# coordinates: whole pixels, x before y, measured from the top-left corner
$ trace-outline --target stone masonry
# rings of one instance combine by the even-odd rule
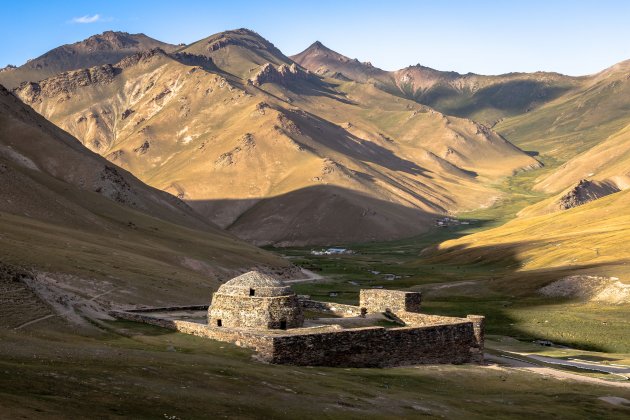
[[[414,312],[420,312],[421,300],[421,293],[404,291],[379,289],[364,289],[360,291],[360,301],[359,306],[367,309],[368,312],[389,312],[396,313],[401,311]]]
[[[212,302],[208,315],[208,326],[272,329],[278,329],[297,328],[302,326],[304,319],[297,295],[280,281],[266,274],[255,272],[249,272],[235,278],[220,286],[217,292],[213,295]]]
[[[483,346],[485,321],[483,316],[470,315],[466,318],[446,317],[420,313],[420,293],[378,289],[360,290],[360,306],[320,302],[299,298],[281,281],[252,271],[227,282],[215,293],[208,311],[208,324],[180,320],[164,319],[152,314],[169,308],[142,309],[127,311],[112,311],[112,315],[118,318],[147,323],[194,335],[227,342],[254,349],[258,359],[269,363],[299,365],[361,367],[383,367],[420,364],[481,362],[483,358]],[[364,317],[370,314],[384,313],[405,326],[387,328],[379,326],[344,328],[338,325],[314,325],[303,327],[303,310],[318,311],[344,317]],[[190,307],[196,311],[200,307]]]

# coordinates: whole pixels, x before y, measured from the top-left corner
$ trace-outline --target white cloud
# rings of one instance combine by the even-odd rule
[[[71,22],[76,23],[86,24],[90,23],[94,23],[102,20],[102,18],[99,14],[95,14],[91,16],[89,15],[85,15],[80,17],[76,17],[71,20]]]

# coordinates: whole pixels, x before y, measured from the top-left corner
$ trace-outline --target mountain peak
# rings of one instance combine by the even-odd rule
[[[328,50],[330,48],[327,48],[324,44],[317,40],[307,48],[307,50],[312,49],[324,49]]]
[[[49,51],[17,68],[0,72],[0,82],[9,88],[14,88],[26,81],[34,82],[42,80],[62,72],[115,63],[138,52],[159,48],[167,52],[175,50],[176,46],[156,40],[142,33],[132,34],[125,32],[108,30],[100,34],[93,35],[83,40],[70,44],[66,44]]]
[[[348,60],[350,59],[327,47],[321,42],[317,40],[313,43],[307,48],[303,51],[296,55],[296,57],[304,57],[313,54],[324,53],[324,54],[336,57],[340,59],[344,59]]]
[[[352,59],[333,50],[325,46],[320,41],[316,41],[303,51],[290,57],[295,62],[314,73],[342,80],[354,80],[364,82],[372,78],[382,78],[387,76],[384,71],[375,67],[369,62],[363,63],[356,59]]]
[[[269,41],[256,32],[245,28],[240,28],[217,33],[195,42],[179,51],[183,53],[212,58],[219,69],[228,73],[247,79],[252,76],[250,73],[252,68],[256,67],[265,62],[278,66],[284,64],[289,65],[293,62],[287,57]]]
[[[261,37],[261,35],[254,31],[250,29],[246,28],[237,28],[239,29],[228,30],[222,33],[232,33],[245,35]]]
[[[82,41],[71,44],[77,47],[82,47],[90,49],[94,48],[99,50],[108,49],[116,49],[131,48],[136,46],[140,43],[138,38],[145,38],[145,34],[130,34],[126,32],[108,31],[94,35]]]

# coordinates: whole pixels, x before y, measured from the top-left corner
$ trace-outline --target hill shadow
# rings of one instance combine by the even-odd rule
[[[311,73],[309,79],[303,81],[307,83],[289,83],[283,86],[292,92],[300,95],[309,96],[324,96],[349,105],[357,105],[357,103],[348,99],[346,94],[335,89],[334,85],[326,82],[318,76]]]
[[[226,228],[236,235],[257,245],[290,246],[389,240],[413,236],[426,231],[431,227],[434,220],[442,214],[439,210],[428,211],[373,197],[364,193],[333,185],[315,185],[272,197],[236,199],[188,200],[189,205],[204,216]],[[232,215],[230,220],[228,213]]]
[[[420,94],[411,95],[415,101],[434,107],[447,114],[462,117],[470,117],[473,113],[489,109],[497,109],[512,114],[526,112],[538,104],[556,99],[570,90],[570,86],[553,86],[541,81],[527,80],[514,80],[482,88],[467,95],[463,95],[459,90],[445,86],[438,86]],[[408,91],[407,96],[410,96]]]
[[[405,172],[412,175],[425,175],[426,169],[409,160],[399,157],[392,151],[374,142],[356,136],[345,129],[313,114],[305,111],[289,110],[281,111],[296,124],[303,133],[318,143],[334,151],[364,162],[370,162],[394,171]]]
[[[449,296],[441,295],[435,299],[435,311],[459,316],[474,312],[486,315],[488,332],[492,334],[507,335],[526,341],[544,339],[579,349],[606,352],[618,352],[620,347],[630,346],[621,341],[607,346],[616,330],[607,330],[596,317],[589,318],[580,316],[582,305],[591,305],[587,299],[575,296],[549,296],[541,294],[540,289],[554,282],[573,275],[596,275],[614,263],[589,263],[557,266],[523,271],[523,260],[518,255],[523,248],[536,246],[536,240],[469,248],[462,245],[442,250],[430,249],[413,266],[431,266],[448,282],[471,282],[460,293],[453,287]],[[533,318],[526,321],[513,317],[519,312]]]

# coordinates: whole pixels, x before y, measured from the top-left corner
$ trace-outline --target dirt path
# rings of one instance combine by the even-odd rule
[[[302,268],[301,271],[306,277],[304,278],[290,280],[286,280],[283,282],[289,284],[293,283],[297,283],[313,281],[319,281],[326,280],[326,278],[318,274],[306,269]]]
[[[630,389],[630,382],[615,382],[581,375],[542,366],[515,358],[488,354],[484,355],[486,360],[510,366],[510,367],[529,371],[538,374],[565,380],[573,380],[587,383]]]
[[[115,289],[112,289],[103,293],[97,295],[88,300],[89,301],[93,301],[103,296],[113,292],[117,290],[117,288],[113,288]]]
[[[529,354],[525,354],[526,357],[546,363],[574,367],[618,375],[627,379],[630,374],[630,366],[612,365],[606,365],[587,361],[575,360],[561,360],[551,357],[542,356]]]
[[[47,315],[37,319],[29,321],[18,326],[14,328],[14,330],[18,330],[22,328],[33,324],[44,320],[58,315],[54,314],[50,314],[48,315]]]
[[[430,283],[425,285],[428,286],[432,286],[431,288],[435,290],[443,289],[461,286],[468,285],[474,285],[480,282],[476,281],[458,281],[460,282],[440,283]]]

